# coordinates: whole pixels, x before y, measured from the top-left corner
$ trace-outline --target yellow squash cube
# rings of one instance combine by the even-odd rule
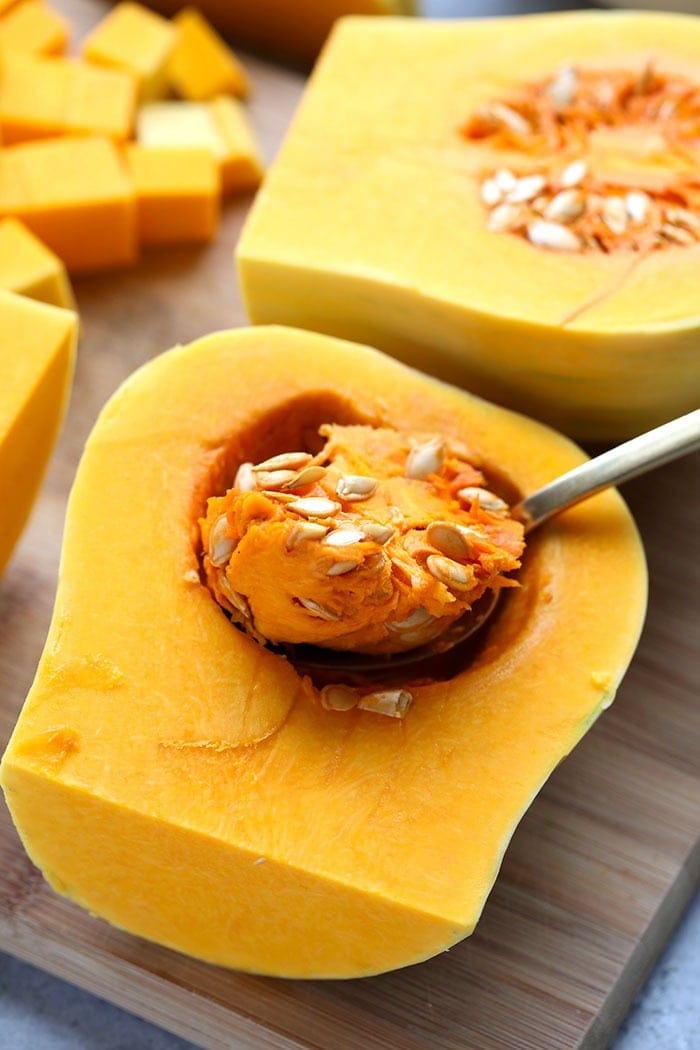
[[[220,188],[216,162],[208,149],[131,146],[126,149],[126,159],[136,193],[140,244],[154,246],[169,244],[206,242],[214,236],[218,227],[220,207]]]
[[[93,29],[84,42],[82,52],[87,60],[99,65],[127,70],[137,78],[141,100],[162,97],[167,91],[166,71],[168,60],[176,39],[176,30],[172,23],[139,4],[127,1],[117,4],[107,16]]]
[[[74,299],[69,279],[63,261],[44,244],[21,222],[13,218],[0,219],[0,288],[21,295],[66,308],[74,308]]]
[[[186,8],[173,19],[177,29],[177,39],[169,62],[169,79],[174,90],[186,100],[206,100],[223,93],[229,93],[242,98],[248,94],[248,83],[245,71],[236,57],[223,40],[195,8]]]
[[[118,141],[128,138],[133,125],[136,91],[136,82],[132,75],[118,70],[101,69],[88,63],[69,59],[11,55],[5,58],[0,83],[0,125],[4,142],[12,143],[50,136],[76,133],[106,135]]]
[[[8,53],[29,53],[45,55],[60,55],[65,52],[69,38],[69,25],[65,19],[41,0],[23,0],[0,18],[0,49],[4,49]]]
[[[541,128],[506,103],[529,91],[556,108],[577,83],[613,90],[628,77],[635,105],[662,105],[665,80],[696,99],[700,83],[700,18],[637,12],[625,16],[589,11],[518,18],[453,22],[350,18],[337,27],[310,83],[293,127],[257,198],[239,244],[240,276],[249,317],[255,324],[282,323],[368,343],[487,397],[540,417],[584,441],[617,441],[696,407],[700,394],[697,345],[700,337],[700,199],[696,193],[700,157],[696,116],[675,115],[673,95],[657,120],[616,127],[613,147],[602,102],[591,135],[552,152],[561,119]],[[568,202],[605,217],[596,226],[607,237],[607,198],[627,215],[623,194],[652,218],[665,208],[670,220],[660,228],[623,220],[623,228],[649,234],[636,245],[607,251],[592,232],[586,240],[553,218]],[[689,203],[675,215],[662,194],[679,186]],[[485,133],[466,134],[470,120],[485,123]],[[559,187],[577,190],[553,202]],[[668,141],[661,136],[665,119],[670,120]],[[539,129],[540,138],[526,135],[527,128]]]
[[[210,150],[218,163],[223,194],[228,194],[253,189],[259,185],[263,175],[263,165],[258,146],[241,103],[229,96],[221,96],[208,102],[168,101],[147,103],[139,109],[137,117],[137,139],[143,146],[172,147],[198,147]]]
[[[60,257],[70,272],[82,272],[126,265],[134,262],[137,255],[135,195],[117,150],[109,139],[94,137],[66,137],[17,145],[0,151],[0,215],[13,215],[20,219]]]
[[[49,459],[67,403],[73,369],[78,326],[77,315],[72,311],[41,303],[0,290],[0,508],[0,574],[3,571],[30,513]]]

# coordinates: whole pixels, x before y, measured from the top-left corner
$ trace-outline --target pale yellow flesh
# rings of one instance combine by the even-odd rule
[[[87,447],[70,501],[56,609],[44,656],[2,766],[2,781],[10,808],[29,854],[58,889],[120,926],[208,960],[253,971],[301,977],[349,977],[403,966],[444,949],[473,930],[513,829],[546,777],[611,698],[636,644],[645,602],[644,560],[633,524],[617,494],[602,494],[543,529],[532,549],[523,582],[493,631],[493,650],[454,681],[418,687],[404,723],[359,711],[324,712],[292,668],[231,627],[205,588],[190,578],[195,565],[192,499],[216,452],[248,427],[262,424],[261,456],[332,414],[457,435],[528,491],[582,459],[576,447],[538,425],[423,378],[371,350],[310,334],[271,327],[217,334],[157,359],[130,379],[105,409]],[[104,595],[109,595],[110,617],[99,616]]]
[[[515,84],[553,76],[565,63],[639,69],[649,60],[700,82],[700,20],[651,14],[619,15],[589,12],[457,23],[351,18],[338,27],[315,73],[286,142],[259,195],[238,247],[239,270],[249,317],[256,323],[287,323],[372,343],[412,364],[541,417],[582,438],[615,440],[693,408],[700,396],[700,371],[696,368],[700,304],[700,247],[665,250],[641,260],[628,252],[595,256],[539,250],[522,238],[488,231],[478,187],[495,166],[537,166],[537,160],[464,141],[458,130],[479,106],[506,95]],[[680,164],[690,173],[700,165],[700,150]]]

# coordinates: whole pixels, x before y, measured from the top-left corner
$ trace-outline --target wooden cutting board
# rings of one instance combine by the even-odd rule
[[[682,461],[625,487],[649,554],[651,587],[648,621],[637,655],[614,705],[550,779],[518,829],[476,935],[441,957],[392,975],[346,982],[289,982],[251,977],[208,966],[114,930],[53,893],[25,857],[4,805],[0,802],[0,948],[71,981],[207,1048],[322,1048],[326,1050],[441,1050],[529,1050],[605,1046],[696,885],[700,864],[697,837],[700,820],[700,706],[698,702],[700,559],[698,458]],[[48,625],[55,582],[65,501],[83,442],[104,400],[133,368],[173,344],[244,322],[231,256],[249,202],[228,204],[221,237],[210,248],[151,255],[134,270],[79,280],[76,287],[83,327],[75,388],[67,424],[33,520],[0,587],[0,748],[6,741],[32,677]],[[255,89],[251,115],[270,157],[280,140],[302,89],[301,76],[253,61],[249,65]],[[99,19],[106,6],[94,0],[63,0],[58,5],[80,31]],[[620,580],[620,603],[625,601],[625,580]]]

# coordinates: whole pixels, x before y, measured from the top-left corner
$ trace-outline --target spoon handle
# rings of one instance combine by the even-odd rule
[[[616,485],[700,448],[700,408],[624,443],[571,470],[524,499],[512,509],[512,514],[523,522],[527,533],[555,514],[608,487]]]

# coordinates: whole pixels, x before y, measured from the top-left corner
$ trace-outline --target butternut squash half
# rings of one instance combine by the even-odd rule
[[[542,783],[609,703],[633,653],[645,610],[645,561],[633,521],[617,493],[603,493],[545,526],[529,541],[518,580],[470,661],[406,683],[413,700],[403,718],[387,718],[377,709],[327,710],[318,686],[293,663],[232,624],[205,584],[200,529],[210,499],[225,494],[245,463],[297,450],[315,453],[323,425],[437,432],[468,452],[503,493],[527,492],[585,458],[568,440],[537,423],[427,378],[366,347],[292,329],[263,327],[215,334],[160,356],[135,373],[106,405],[87,444],[70,499],[55,613],[37,675],[3,760],[1,777],[8,804],[27,851],[54,888],[120,927],[211,962],[260,973],[296,977],[353,977],[389,970],[433,956],[473,931],[509,840]],[[258,578],[269,593],[284,574],[276,567]]]
[[[700,399],[700,282],[700,18],[646,13],[579,12],[455,23],[351,18],[336,28],[307,89],[290,133],[254,205],[238,247],[240,277],[249,317],[255,323],[291,324],[371,344],[429,372],[543,420],[584,441],[617,441],[694,408]]]

